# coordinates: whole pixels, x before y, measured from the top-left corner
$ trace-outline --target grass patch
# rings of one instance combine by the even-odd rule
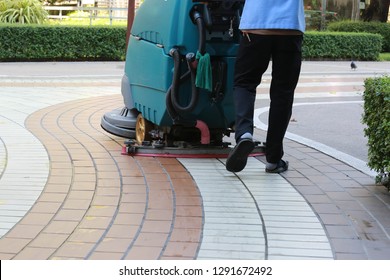
[[[390,61],[390,53],[380,53],[379,56],[379,60],[382,61]]]

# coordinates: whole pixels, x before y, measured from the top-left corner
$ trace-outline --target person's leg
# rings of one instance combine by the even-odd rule
[[[236,62],[235,69],[233,96],[234,100],[236,117],[235,128],[235,135],[236,145],[229,155],[226,164],[226,170],[233,172],[240,172],[246,165],[248,156],[254,148],[253,137],[253,122],[254,106],[256,98],[256,89],[260,82],[262,75],[266,70],[268,66],[270,58],[270,48],[267,47],[270,41],[267,36],[249,35],[251,39],[244,37],[239,49]]]
[[[235,123],[235,138],[237,143],[241,136],[248,132],[253,136],[253,122],[254,106],[256,98],[256,87],[260,84],[263,73],[267,70],[269,64],[271,52],[271,43],[270,36],[266,36],[250,34],[250,41],[245,35],[242,41],[237,56],[235,67],[234,84],[233,95],[235,107],[236,120]]]
[[[283,141],[291,116],[295,89],[299,79],[302,55],[301,56],[302,36],[276,36],[274,43],[274,50],[272,54],[272,78],[270,92],[270,97],[271,101],[270,106],[266,144],[266,159],[268,163],[273,164],[275,168],[282,163],[281,169],[276,171],[283,171],[289,168],[280,161],[284,155],[283,146]],[[267,171],[272,171],[272,165],[267,165]]]

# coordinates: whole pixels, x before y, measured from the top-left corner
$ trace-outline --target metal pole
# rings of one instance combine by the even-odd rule
[[[135,0],[128,0],[128,10],[127,25],[126,42],[126,50],[127,52],[127,48],[130,36],[131,30],[135,15]]]
[[[324,30],[325,28],[326,16],[327,0],[322,0],[322,4],[321,7],[322,11],[321,24],[321,30]]]

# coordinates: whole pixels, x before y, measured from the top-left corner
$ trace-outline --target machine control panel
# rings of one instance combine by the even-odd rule
[[[238,32],[237,32],[239,25],[241,15],[243,6],[245,1],[243,0],[215,0],[201,1],[193,0],[194,3],[202,3],[194,5],[194,9],[195,9],[202,14],[205,25],[208,32],[207,36],[208,40],[217,38],[221,39],[225,41],[230,41],[235,38],[237,38]]]

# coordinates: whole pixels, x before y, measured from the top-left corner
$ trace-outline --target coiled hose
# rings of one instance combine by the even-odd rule
[[[174,69],[172,83],[171,87],[168,89],[166,97],[166,105],[168,113],[174,122],[175,123],[182,119],[181,114],[186,113],[193,111],[197,104],[199,99],[199,90],[196,86],[196,67],[193,66],[192,63],[195,59],[195,55],[192,53],[187,54],[186,58],[188,70],[185,74],[181,76],[181,56],[179,51],[176,47],[170,50],[170,55],[172,56],[174,63]],[[197,26],[199,38],[198,52],[204,55],[205,51],[206,30],[202,14],[198,11],[194,10],[191,15],[194,22]],[[180,104],[179,99],[179,92],[180,84],[187,80],[191,76],[191,99],[188,105],[184,106]]]

